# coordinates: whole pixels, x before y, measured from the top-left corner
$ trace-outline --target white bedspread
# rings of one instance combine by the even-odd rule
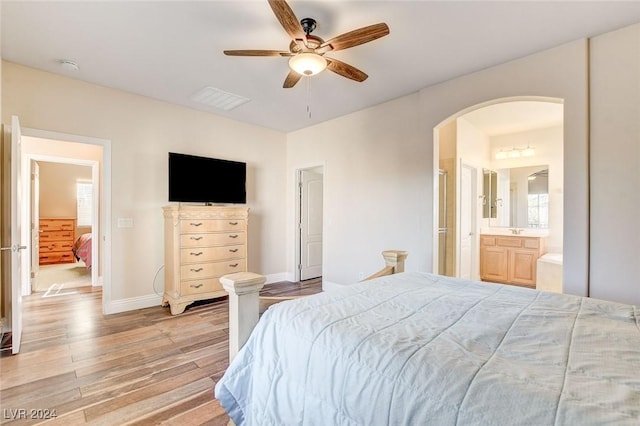
[[[247,343],[216,386],[215,395],[237,425],[587,425],[591,424],[640,425],[640,311],[632,306],[514,287],[456,280],[423,273],[404,273],[277,305],[266,311]]]

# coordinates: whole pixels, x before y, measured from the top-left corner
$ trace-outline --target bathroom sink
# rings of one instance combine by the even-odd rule
[[[481,229],[481,234],[492,235],[515,235],[525,237],[545,237],[549,236],[549,229],[525,228],[517,228],[495,227]],[[518,234],[514,232],[513,229],[517,229]]]

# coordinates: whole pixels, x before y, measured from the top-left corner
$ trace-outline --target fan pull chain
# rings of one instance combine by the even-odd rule
[[[310,97],[310,82],[311,78],[310,77],[306,77],[307,83],[307,110],[308,118],[311,119]]]

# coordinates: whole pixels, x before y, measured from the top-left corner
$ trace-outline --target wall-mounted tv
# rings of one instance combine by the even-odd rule
[[[213,158],[203,157],[169,152],[168,171],[169,179],[169,201],[182,202],[223,203],[246,204],[246,163]]]

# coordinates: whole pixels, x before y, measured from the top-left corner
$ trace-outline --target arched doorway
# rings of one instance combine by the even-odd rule
[[[563,197],[564,179],[563,100],[558,98],[536,97],[528,96],[497,99],[469,107],[451,116],[434,128],[434,154],[437,164],[434,175],[434,209],[435,223],[433,247],[433,269],[439,274],[480,280],[479,243],[481,234],[518,232],[524,235],[537,235],[544,239],[547,252],[563,254]],[[531,181],[539,176],[537,184],[548,178],[547,187],[534,189],[527,193],[527,178]],[[524,182],[516,182],[516,175],[531,171],[524,178]],[[493,187],[492,198],[488,198],[486,190]]]

